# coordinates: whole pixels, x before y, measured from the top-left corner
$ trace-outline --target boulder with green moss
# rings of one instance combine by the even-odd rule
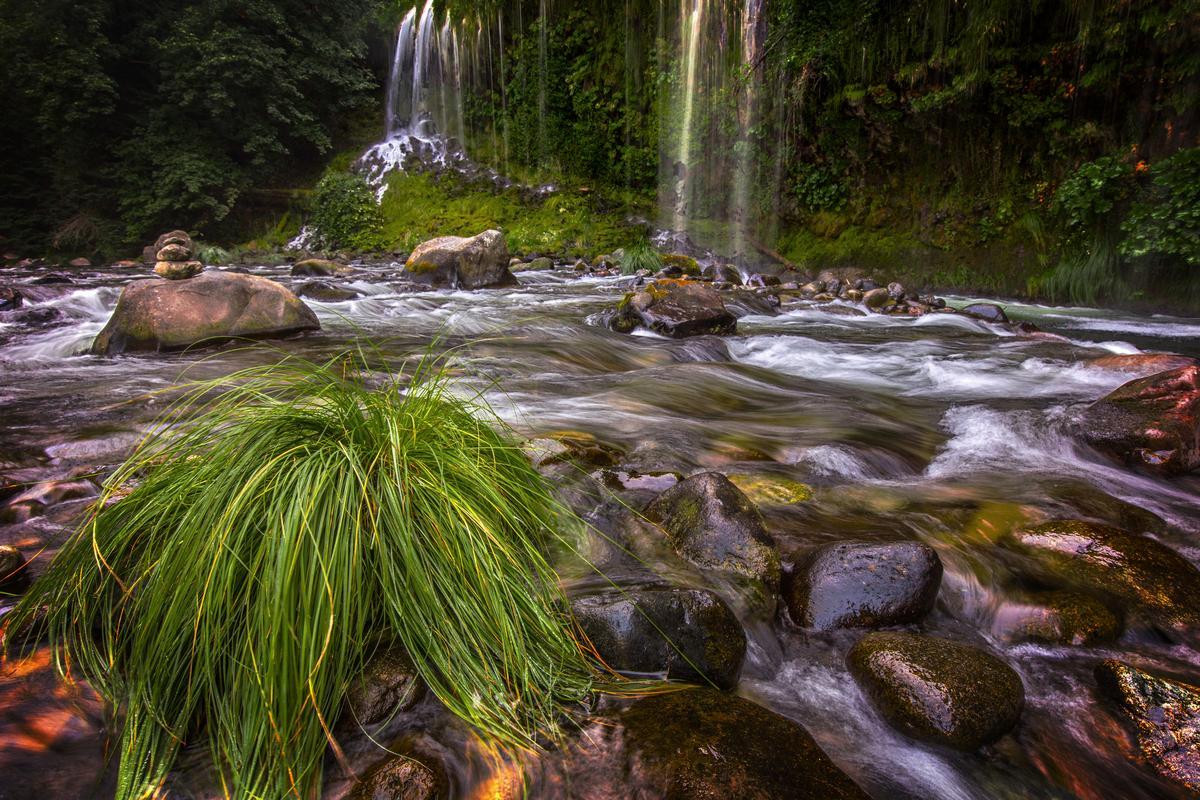
[[[609,323],[613,330],[627,334],[639,326],[669,337],[676,338],[707,334],[725,335],[736,333],[736,318],[726,307],[720,293],[707,284],[689,280],[662,279],[626,296],[619,304]]]
[[[1000,738],[1018,722],[1024,703],[1024,688],[1018,673],[998,658],[973,646],[925,635],[895,632],[872,632],[863,637],[850,651],[847,661],[851,673],[885,719],[894,727],[911,737],[969,751],[973,751]]]
[[[271,338],[320,329],[320,324],[315,315],[294,293],[280,284],[262,277],[228,272],[209,271],[187,280],[146,279],[132,282],[126,285],[108,322],[93,342],[90,352],[101,355],[178,350],[204,344],[215,344],[235,338]]]
[[[472,289],[515,285],[516,280],[509,269],[509,252],[503,236],[499,231],[489,230],[472,237],[445,236],[433,239],[418,245],[410,255],[403,270],[411,280],[437,288]]]
[[[1081,520],[1061,519],[1018,530],[1003,540],[1005,545],[1027,556],[1026,570],[1044,581],[1072,586],[1112,597],[1160,624],[1171,626],[1186,626],[1200,623],[1200,571],[1186,559],[1159,541],[1108,526]]]
[[[1061,645],[1089,646],[1114,640],[1121,632],[1121,621],[1106,604],[1090,594],[1069,590],[1056,590],[1029,595],[1020,601],[1003,603],[997,610],[992,629],[997,636],[1008,642],[1039,642]]]

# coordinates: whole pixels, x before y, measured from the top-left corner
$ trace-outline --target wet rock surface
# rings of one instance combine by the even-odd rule
[[[935,637],[909,633],[874,632],[866,635],[852,648],[846,660],[850,671],[885,719],[894,727],[911,737],[969,751],[994,742],[1016,725],[1024,705],[1024,687],[1018,674],[1000,659],[976,647]]]
[[[274,281],[251,275],[210,271],[184,281],[140,280],[126,285],[111,318],[92,344],[92,353],[106,355],[143,351],[168,351],[240,337],[263,338],[320,329],[317,317],[291,291]]]
[[[998,305],[991,303],[974,303],[965,306],[959,310],[961,314],[995,324],[1008,324],[1010,320],[1003,308]]]
[[[1133,725],[1142,755],[1155,771],[1200,796],[1200,687],[1158,677],[1118,660],[1107,659],[1096,666],[1095,676],[1099,689],[1125,716]]]
[[[865,542],[842,542],[818,548],[796,567],[785,594],[792,621],[803,627],[824,630],[853,627],[881,627],[918,621],[931,611],[935,603],[943,571],[940,559],[932,548],[920,542],[869,543]]]
[[[296,294],[301,297],[308,298],[322,302],[341,302],[355,299],[360,296],[356,291],[320,281],[309,281],[299,286],[296,290]]]
[[[1122,626],[1121,621],[1108,606],[1092,595],[1074,591],[1062,590],[1039,593],[1030,596],[1023,602],[1006,602],[997,611],[993,632],[1003,640],[1011,642],[1036,642],[1059,645],[1090,646],[1114,640],[1119,636]]]
[[[291,271],[292,276],[317,277],[330,277],[351,272],[350,268],[337,262],[329,260],[312,258],[299,261],[292,266]]]
[[[625,798],[632,800],[775,800],[783,797],[798,800],[864,800],[868,796],[828,758],[803,727],[748,700],[704,687],[646,697],[615,715],[610,723],[588,732],[590,751],[571,772],[571,795],[586,800]]]
[[[425,687],[406,653],[398,646],[392,646],[377,654],[368,664],[362,676],[350,685],[347,695],[347,718],[345,722],[352,725],[373,725],[385,721],[392,715],[410,707],[424,695]]]
[[[720,473],[704,472],[687,478],[656,497],[645,509],[646,518],[660,525],[673,549],[681,556],[699,567],[729,572],[760,582],[772,593],[778,587],[780,578],[780,561],[757,508],[730,480]]]
[[[1083,438],[1094,448],[1126,464],[1164,475],[1178,475],[1200,467],[1200,367],[1191,365],[1155,374],[1126,383],[1085,410],[1081,420]]]
[[[639,325],[660,334],[674,338],[706,334],[730,334],[736,331],[736,318],[726,307],[719,292],[699,281],[666,279],[656,281],[621,301],[609,325],[615,330],[628,333]]]
[[[663,675],[670,679],[701,683],[710,682],[720,688],[731,689],[736,686],[746,649],[746,636],[735,615],[718,595],[704,589],[634,588],[628,590],[578,599],[572,602],[572,609],[583,630],[601,658],[608,666],[620,672],[647,675]]]
[[[431,766],[418,757],[404,755],[389,759],[372,768],[348,794],[347,800],[439,800],[449,796],[449,786],[445,774],[436,766]]]
[[[1092,522],[1066,519],[1053,521],[1015,531],[1006,544],[1032,557],[1030,569],[1045,579],[1111,596],[1156,621],[1169,626],[1193,626],[1200,621],[1200,571],[1186,559],[1156,540]]]
[[[416,282],[436,288],[472,289],[515,285],[516,279],[509,270],[509,253],[503,236],[499,231],[489,230],[469,238],[451,236],[435,238],[418,245],[409,256],[404,269],[407,276]]]

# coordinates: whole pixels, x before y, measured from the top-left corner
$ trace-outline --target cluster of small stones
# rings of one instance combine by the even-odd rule
[[[176,230],[161,235],[154,244],[155,260],[154,272],[159,276],[168,280],[180,280],[193,277],[203,271],[204,267],[200,261],[194,259],[195,247],[193,242],[185,231]]]

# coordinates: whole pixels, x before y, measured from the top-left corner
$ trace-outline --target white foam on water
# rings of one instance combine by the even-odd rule
[[[820,475],[855,480],[868,480],[874,477],[873,472],[866,463],[851,448],[839,445],[820,445],[796,450],[785,450],[784,457],[788,463],[807,466],[813,473]]]

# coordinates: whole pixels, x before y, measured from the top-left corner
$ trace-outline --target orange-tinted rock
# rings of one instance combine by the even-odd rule
[[[1096,449],[1126,464],[1164,475],[1174,475],[1190,471],[1200,466],[1200,366],[1193,365],[1162,372],[1126,383],[1088,408],[1082,418],[1083,438]]]

